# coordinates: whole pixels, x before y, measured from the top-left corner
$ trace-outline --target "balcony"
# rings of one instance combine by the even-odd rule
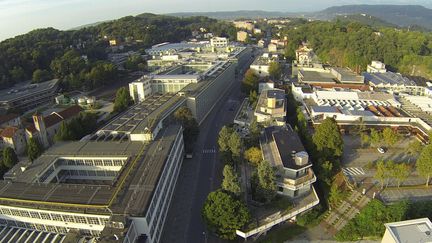
[[[296,190],[301,188],[305,186],[313,183],[316,181],[316,177],[311,168],[309,168],[306,174],[303,176],[297,179],[284,178],[280,175],[279,174],[278,180],[278,184],[280,184],[282,186],[291,190]]]

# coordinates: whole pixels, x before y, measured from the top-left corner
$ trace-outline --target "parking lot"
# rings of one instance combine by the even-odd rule
[[[392,160],[395,162],[408,162],[415,161],[416,158],[407,154],[406,149],[410,142],[414,141],[414,137],[405,138],[399,142],[396,146],[392,148],[388,148],[386,152],[382,154],[375,148],[369,147],[361,148],[360,136],[350,135],[344,135],[343,137],[345,146],[344,149],[344,153],[342,157],[342,166],[348,168],[363,168],[363,170],[367,170],[367,165],[371,162],[375,162],[381,159],[386,160]]]

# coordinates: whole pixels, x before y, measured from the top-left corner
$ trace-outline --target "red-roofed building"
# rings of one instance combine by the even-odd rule
[[[49,115],[44,117],[37,113],[33,115],[33,122],[35,123],[27,127],[25,132],[27,138],[36,137],[45,148],[47,148],[53,144],[53,139],[63,121],[67,122],[68,121],[75,117],[77,117],[82,110],[79,106],[76,105],[59,112],[54,112]]]
[[[3,145],[0,147],[10,147],[14,149],[17,154],[23,154],[25,151],[26,146],[26,142],[25,135],[23,129],[21,129],[17,127],[10,126],[5,128],[0,132],[0,137],[2,141],[1,145]]]

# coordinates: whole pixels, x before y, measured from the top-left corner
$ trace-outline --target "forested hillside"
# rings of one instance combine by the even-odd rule
[[[347,66],[356,69],[360,66],[363,71],[367,64],[374,60],[379,60],[385,62],[391,70],[396,71],[415,76],[421,76],[432,79],[432,34],[429,32],[420,32],[399,30],[392,28],[388,28],[374,29],[373,27],[354,22],[348,23],[339,21],[329,22],[315,21],[285,30],[284,35],[288,36],[290,41],[286,51],[286,55],[291,58],[295,58],[295,50],[302,41],[308,41],[310,45],[324,62],[339,66]]]
[[[120,41],[129,41],[134,44],[131,48],[142,51],[152,45],[166,41],[171,42],[182,41],[191,36],[191,31],[204,27],[216,34],[233,38],[236,34],[234,27],[227,23],[204,17],[179,18],[175,17],[150,14],[144,14],[134,17],[130,16],[86,28],[68,31],[61,31],[51,28],[35,30],[23,35],[0,42],[0,88],[6,88],[18,82],[31,79],[35,82],[40,82],[52,78],[60,78],[65,89],[91,89],[100,85],[110,82],[116,78],[117,72],[114,66],[106,61],[106,49],[109,39],[116,39]]]

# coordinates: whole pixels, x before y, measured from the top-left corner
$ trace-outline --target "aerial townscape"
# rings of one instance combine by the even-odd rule
[[[411,5],[348,5],[329,8],[318,12],[223,11],[161,14],[145,13],[64,30],[42,27],[14,37],[8,36],[0,43],[0,242],[81,243],[111,242],[134,243],[305,242],[424,243],[432,241],[432,9]],[[9,6],[0,2],[0,14]]]

